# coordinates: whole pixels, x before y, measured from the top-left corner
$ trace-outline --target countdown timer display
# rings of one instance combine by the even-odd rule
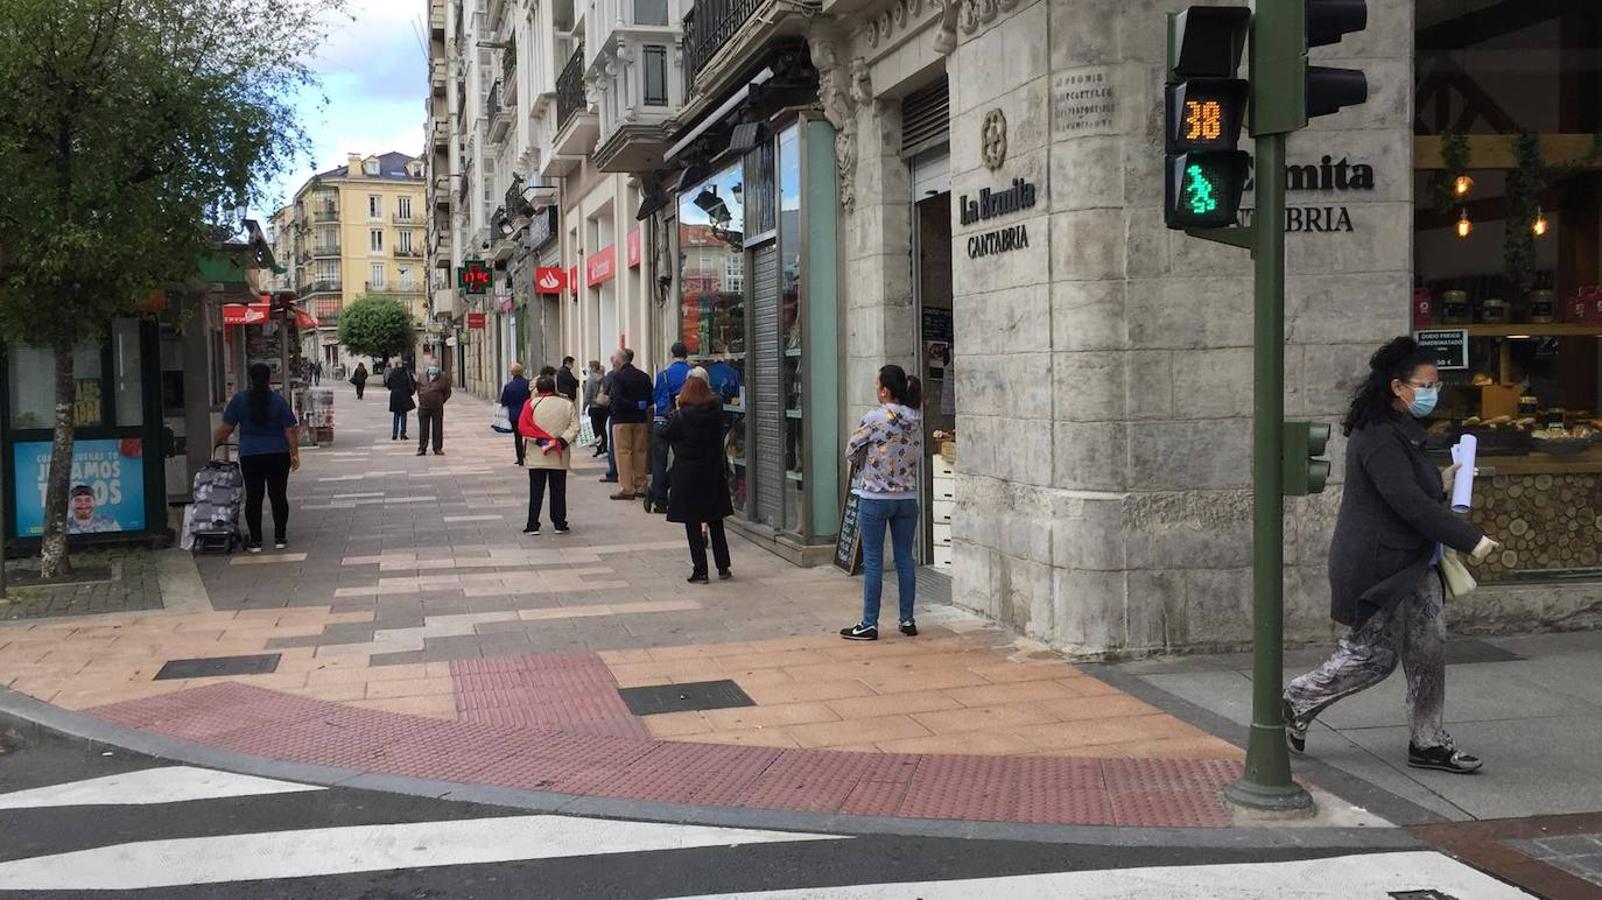
[[[1249,88],[1248,81],[1235,79],[1196,80],[1168,86],[1166,102],[1169,146],[1179,152],[1222,149],[1231,151],[1238,144]]]

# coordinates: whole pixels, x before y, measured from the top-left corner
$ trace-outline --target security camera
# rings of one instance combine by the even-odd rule
[[[481,249],[488,250],[490,246],[490,242],[487,240],[481,242]]]

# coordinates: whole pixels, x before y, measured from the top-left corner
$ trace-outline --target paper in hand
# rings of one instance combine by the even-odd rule
[[[1456,473],[1452,488],[1451,505],[1453,512],[1466,513],[1471,509],[1473,486],[1476,470],[1477,438],[1471,434],[1465,434],[1460,439],[1459,443],[1453,446],[1451,451],[1453,460],[1459,467]]]

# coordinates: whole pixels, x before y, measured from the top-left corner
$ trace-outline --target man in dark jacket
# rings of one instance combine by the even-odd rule
[[[434,455],[443,455],[443,410],[452,393],[450,382],[437,366],[430,366],[427,370],[427,379],[418,387],[418,414],[420,430],[420,440],[417,455],[424,455],[431,439]]]
[[[392,414],[392,440],[407,440],[407,426],[410,411],[417,407],[413,399],[417,386],[409,371],[402,364],[388,367],[383,377],[383,383],[390,393],[389,408]]]
[[[647,512],[667,513],[670,445],[665,435],[669,418],[674,411],[675,401],[692,369],[687,360],[688,349],[681,341],[671,346],[672,363],[657,374],[653,394],[654,413],[651,444],[651,478],[645,506]]]
[[[612,411],[612,436],[618,461],[619,490],[610,497],[617,500],[632,500],[646,493],[649,465],[652,389],[651,378],[633,365],[634,352],[628,348],[618,352],[619,367],[613,378]]]
[[[499,398],[499,404],[508,410],[509,420],[513,427],[513,435],[516,465],[521,466],[525,464],[525,452],[522,438],[516,432],[516,424],[519,420],[524,406],[531,396],[529,382],[524,376],[524,367],[519,363],[514,363],[510,370],[510,379],[503,388]]]
[[[579,382],[572,370],[575,361],[572,356],[565,356],[561,368],[557,370],[555,375],[556,393],[567,398],[571,402],[577,403]]]

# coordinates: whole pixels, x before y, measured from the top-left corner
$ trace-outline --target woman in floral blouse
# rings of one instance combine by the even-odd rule
[[[921,405],[922,393],[919,381],[894,364],[881,367],[876,381],[879,408],[865,415],[847,444],[846,456],[861,472],[853,490],[860,499],[859,515],[864,571],[864,610],[861,622],[840,632],[848,640],[877,640],[883,577],[884,535],[889,528],[898,582],[899,630],[907,636],[917,635],[914,614],[916,565],[913,544],[918,524],[918,464],[922,454]]]

